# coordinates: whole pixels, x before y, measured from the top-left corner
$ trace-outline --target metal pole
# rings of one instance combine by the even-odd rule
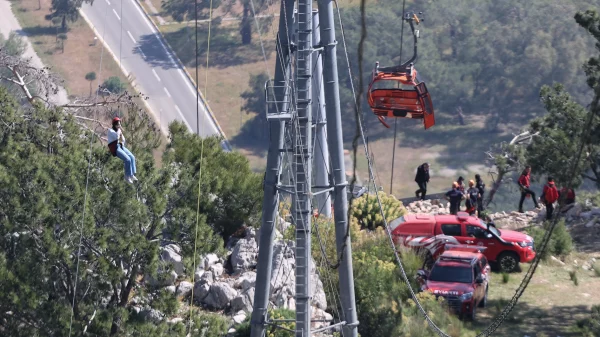
[[[263,184],[264,194],[262,214],[262,223],[260,233],[255,294],[251,319],[251,337],[263,337],[265,333],[265,323],[269,301],[271,276],[272,272],[273,246],[279,197],[277,187],[279,183],[281,167],[281,150],[284,145],[285,122],[279,119],[269,121],[271,139],[267,156],[267,165]],[[278,110],[283,111],[288,109],[286,97],[286,76],[289,72],[289,35],[292,29],[287,29],[286,20],[293,17],[294,0],[282,0],[280,14],[279,30],[277,48],[277,54],[282,56],[276,58],[276,65],[273,91]]]
[[[313,46],[312,41],[312,0],[299,0],[297,5],[298,23],[296,35],[297,43],[296,61],[297,101],[297,117],[293,121],[293,143],[294,149],[293,172],[295,176],[295,192],[292,197],[293,215],[296,228],[296,247],[295,251],[296,265],[295,275],[296,279],[296,337],[306,337],[311,336],[310,330],[311,322],[311,293],[310,274],[311,252],[311,223],[312,149],[312,92],[311,87]]]
[[[313,121],[315,125],[316,138],[314,146],[315,182],[316,186],[330,186],[329,175],[329,151],[326,136],[326,117],[325,94],[323,88],[322,66],[321,57],[319,57],[315,63],[315,68],[312,86],[313,90]],[[331,218],[331,203],[330,192],[318,194],[315,198],[315,207],[318,207],[319,215]],[[317,10],[313,10],[313,44],[317,46],[320,42],[319,19]]]
[[[357,328],[358,324],[355,300],[352,261],[351,242],[348,230],[348,203],[347,186],[343,148],[342,128],[336,53],[336,47],[333,4],[333,0],[318,0],[318,6],[320,21],[321,44],[324,48],[323,55],[323,70],[327,111],[327,129],[334,184],[334,215],[338,256],[343,256],[339,266],[340,292],[343,318],[347,323],[343,328],[343,337],[358,337]]]

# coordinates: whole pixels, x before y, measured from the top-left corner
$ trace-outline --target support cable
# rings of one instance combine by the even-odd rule
[[[395,157],[396,148],[397,134],[397,117],[394,120],[394,138],[393,142],[392,161],[391,170],[390,187],[389,194],[393,194],[393,181],[394,177]],[[402,25],[401,27],[400,46],[399,63],[402,64],[403,41],[404,33],[404,29],[405,23],[404,21],[406,0],[403,0],[402,11],[402,21],[401,19]]]
[[[204,137],[201,136],[200,129],[199,100],[200,100],[198,68],[199,68],[198,59],[198,12],[197,8],[198,4],[196,0],[195,5],[195,65],[196,103],[197,125],[197,134],[201,139],[201,149],[199,165],[198,184],[197,206],[195,230],[194,241],[193,266],[192,277],[192,284],[195,284],[195,274],[197,258],[197,241],[198,233],[200,201],[201,193],[201,184],[204,144]],[[209,56],[211,36],[212,13],[213,9],[213,1],[210,0],[209,17],[209,26],[207,42],[207,49],[204,99],[208,99],[207,91],[208,87],[208,76]],[[190,299],[190,305],[188,329],[188,335],[191,334],[192,328],[192,314],[194,294],[193,286],[192,288]],[[203,123],[203,128],[206,123]]]
[[[78,249],[76,261],[76,268],[73,295],[71,306],[71,310],[69,326],[69,337],[72,335],[72,329],[74,314],[74,309],[77,292],[77,287],[79,279],[78,275],[79,271],[81,248],[84,226],[88,192],[89,182],[89,176],[91,167],[92,153],[92,145],[95,134],[93,131],[90,139],[89,148],[88,166],[86,176],[86,182],[84,196],[84,200],[81,226],[79,230],[80,234],[79,236]],[[103,42],[100,54],[99,67],[99,74],[98,78],[102,79],[102,65],[105,45]],[[108,10],[108,5],[105,11],[105,18],[103,28],[102,38],[103,40],[106,32],[106,26]],[[96,103],[99,95],[100,87],[97,87],[94,103],[95,101]]]

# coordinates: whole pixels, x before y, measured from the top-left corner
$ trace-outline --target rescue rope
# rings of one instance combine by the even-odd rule
[[[195,276],[197,257],[197,242],[199,219],[199,214],[201,191],[202,163],[203,163],[204,138],[200,133],[200,127],[199,102],[200,98],[198,77],[198,32],[197,1],[195,1],[195,63],[196,101],[197,127],[197,134],[201,139],[201,149],[199,166],[198,185],[197,207],[194,240],[193,267],[192,274],[192,284],[195,284]],[[204,98],[207,102],[209,56],[210,46],[213,4],[213,0],[210,1],[209,16],[209,25],[207,43],[207,51],[205,77],[205,85]],[[194,290],[192,286],[189,308],[190,306],[189,314],[188,335],[190,335],[192,330],[192,322]]]
[[[397,117],[394,120],[394,136],[393,143],[392,160],[391,171],[390,184],[390,188],[389,193],[393,195],[393,181],[394,177],[395,157],[396,148],[397,134]],[[399,61],[401,65],[402,63],[403,42],[404,32],[404,28],[405,24],[404,20],[405,12],[405,6],[406,0],[403,0],[402,11],[402,20],[400,42],[400,48]]]
[[[90,139],[89,149],[90,153],[88,159],[88,166],[86,174],[86,182],[84,196],[84,200],[81,226],[79,230],[80,232],[76,262],[76,267],[74,287],[73,293],[71,313],[70,315],[69,332],[68,336],[70,337],[72,333],[72,328],[74,313],[74,308],[77,291],[77,285],[79,280],[78,276],[79,270],[81,247],[86,209],[89,183],[89,177],[91,165],[92,153],[92,145],[95,134],[92,130],[92,135]],[[105,44],[103,43],[100,54],[99,67],[99,74],[98,78],[102,79],[102,66]],[[106,19],[108,12],[108,5],[105,11],[105,17],[102,36],[103,42],[106,33]],[[98,96],[99,96],[100,86],[98,86],[96,92],[94,102],[97,102]],[[97,109],[96,111],[96,121],[97,119]]]

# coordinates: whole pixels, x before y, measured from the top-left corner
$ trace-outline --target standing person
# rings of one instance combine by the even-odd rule
[[[112,122],[112,128],[108,130],[108,146],[110,151],[112,155],[117,157],[123,161],[124,165],[125,175],[125,179],[128,183],[132,183],[139,180],[135,176],[136,172],[136,168],[135,159],[134,155],[125,147],[125,138],[122,132],[121,125],[121,121],[119,117],[115,117]]]
[[[415,191],[416,198],[419,198],[424,201],[427,190],[427,184],[430,180],[429,169],[429,164],[426,162],[421,165],[417,168],[417,172],[415,178],[415,182],[419,185],[419,189]]]
[[[475,187],[475,183],[472,179],[469,182],[469,188],[466,193],[466,212],[470,215],[475,215],[477,208],[479,197],[479,189]]]
[[[525,198],[529,195],[531,196],[536,208],[539,208],[539,205],[537,201],[535,193],[530,189],[530,178],[531,166],[526,166],[525,170],[522,173],[518,181],[521,191],[521,197],[519,203],[519,212],[524,213],[523,209],[523,205]]]
[[[559,193],[559,197],[566,193],[565,204],[566,205],[572,204],[575,203],[575,194],[573,189],[567,189],[567,187],[563,187],[560,191]]]
[[[456,182],[457,182],[458,186],[458,190],[462,192],[463,193],[467,192],[466,191],[464,182],[464,178],[461,176],[459,176]]]
[[[477,201],[477,206],[478,214],[482,214],[480,213],[484,211],[483,201],[485,190],[485,185],[482,180],[479,174],[475,174],[475,186],[478,190],[479,194],[479,197]]]
[[[459,190],[459,186],[457,182],[453,182],[453,184],[452,189],[445,194],[445,199],[449,201],[450,201],[450,213],[454,215],[458,213],[460,206],[461,201],[465,198],[464,194]]]
[[[546,209],[546,220],[551,220],[554,208],[554,203],[559,199],[559,193],[555,185],[554,181],[552,177],[548,177],[548,181],[546,185],[544,185],[543,191],[541,197],[540,195],[540,200],[545,203]]]

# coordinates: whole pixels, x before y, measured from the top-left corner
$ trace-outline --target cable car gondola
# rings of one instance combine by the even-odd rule
[[[420,21],[416,14],[408,12],[404,18],[410,25],[414,40],[414,53],[411,59],[405,63],[398,66],[380,68],[377,61],[374,70],[372,80],[369,86],[367,97],[368,103],[375,114],[383,125],[389,128],[389,125],[385,121],[385,117],[423,119],[425,129],[427,129],[435,124],[433,104],[430,95],[424,82],[419,81],[417,71],[414,66],[414,62],[417,57],[417,46],[418,30],[415,31],[413,21],[418,25]]]

